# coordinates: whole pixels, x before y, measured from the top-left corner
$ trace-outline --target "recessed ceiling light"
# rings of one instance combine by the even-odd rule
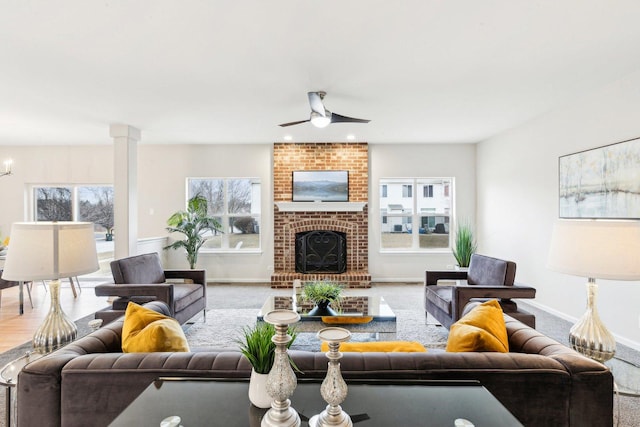
[[[347,140],[351,141],[355,140],[355,135],[351,134],[350,134],[348,135],[347,136]]]
[[[290,135],[286,135],[282,138],[286,141],[290,141],[292,140],[292,136]]]

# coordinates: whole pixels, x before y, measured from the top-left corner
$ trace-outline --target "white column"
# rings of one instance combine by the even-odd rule
[[[141,136],[140,130],[131,126],[122,124],[111,124],[110,129],[110,135],[114,141],[114,251],[114,258],[117,259],[137,254],[138,227],[137,196],[137,144]]]

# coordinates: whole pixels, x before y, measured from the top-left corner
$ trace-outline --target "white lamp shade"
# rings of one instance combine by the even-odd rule
[[[640,223],[636,221],[565,220],[558,220],[554,226],[547,267],[552,270],[581,277],[617,280],[640,280]]]
[[[97,271],[99,267],[97,257],[93,223],[87,222],[35,222],[31,223],[13,223],[11,231],[11,240],[2,276],[4,280],[27,281],[53,279],[72,277]]]

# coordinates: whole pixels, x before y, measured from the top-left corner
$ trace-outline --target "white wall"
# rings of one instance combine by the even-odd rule
[[[268,267],[273,265],[272,174],[272,144],[222,145],[148,145],[140,144],[138,152],[138,185],[139,237],[149,237],[165,234],[166,220],[176,211],[185,208],[186,198],[186,177],[257,177],[261,179],[262,204],[261,251],[239,254],[232,251],[225,253],[200,253],[197,267],[207,269],[207,280],[226,281],[268,281],[271,273]],[[172,268],[189,268],[183,253],[171,250],[167,254],[167,267]]]
[[[58,184],[62,183],[81,184],[109,184],[113,182],[113,155],[111,146],[81,146],[0,146],[0,162],[7,158],[13,159],[13,175],[0,178],[0,231],[3,236],[9,235],[12,222],[29,220],[29,216],[27,210],[30,205],[25,198],[27,187],[31,184]]]
[[[428,268],[449,268],[456,263],[450,249],[446,249],[425,253],[398,252],[392,253],[380,251],[379,182],[381,178],[430,177],[451,177],[455,178],[454,195],[454,213],[459,218],[468,219],[472,225],[475,221],[476,193],[475,187],[476,171],[476,145],[470,144],[369,144],[370,165],[369,170],[369,270],[374,281],[424,281],[424,271]]]
[[[572,103],[504,134],[478,144],[477,151],[478,232],[480,252],[514,260],[518,266],[516,280],[537,287],[536,303],[556,311],[572,321],[578,318],[585,310],[586,295],[584,287],[586,279],[552,272],[545,268],[553,223],[558,218],[558,157],[564,155],[640,136],[640,73],[636,73]],[[621,343],[640,349],[640,282],[618,282],[599,280],[599,311],[603,321]]]

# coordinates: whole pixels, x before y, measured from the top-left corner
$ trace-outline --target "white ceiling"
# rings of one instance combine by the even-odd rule
[[[142,130],[142,143],[271,143],[291,134],[294,141],[344,141],[348,133],[369,143],[477,142],[518,125],[640,69],[640,3],[636,0],[314,0],[45,0],[0,0],[0,145],[27,144],[88,144],[112,142],[107,134],[110,123],[126,123]],[[309,118],[307,91],[326,90],[325,107],[339,114],[373,120],[368,124],[333,124],[324,129],[315,129],[308,123],[284,129],[276,124]]]

